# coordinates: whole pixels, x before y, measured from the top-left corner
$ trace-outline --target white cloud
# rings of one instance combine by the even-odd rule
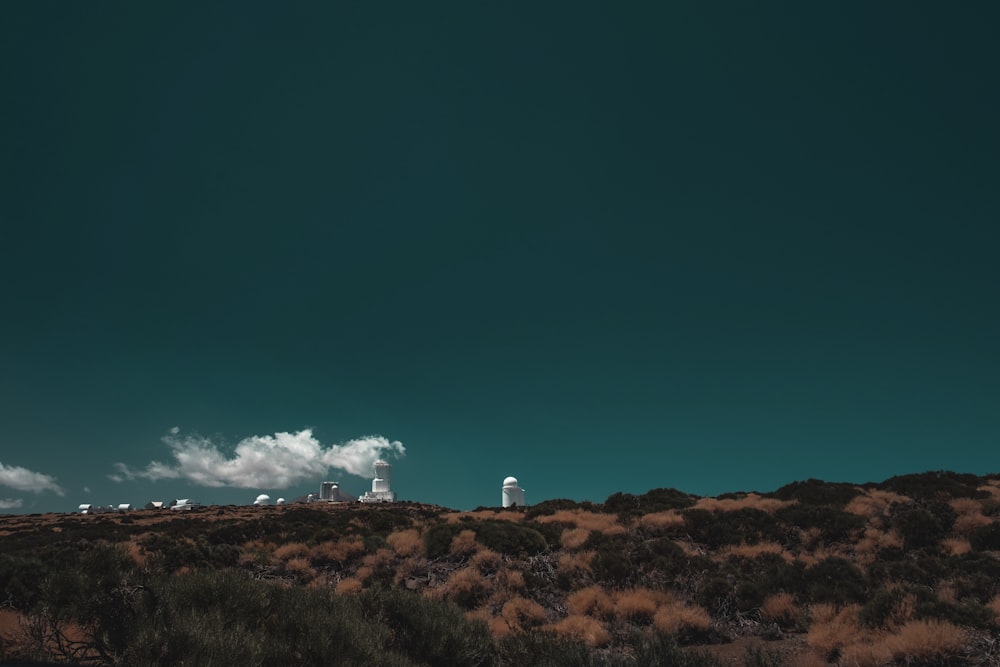
[[[0,485],[16,489],[20,491],[29,491],[37,493],[45,491],[51,491],[61,496],[66,492],[56,483],[56,479],[52,476],[37,472],[18,466],[7,466],[0,462]]]
[[[9,499],[0,499],[0,510],[13,509],[21,508],[23,504],[23,499]]]
[[[171,449],[172,462],[153,461],[143,469],[135,470],[122,463],[116,463],[117,474],[108,475],[114,481],[142,478],[154,481],[162,479],[183,479],[198,485],[211,487],[264,488],[283,488],[305,481],[316,481],[333,468],[355,475],[370,475],[375,461],[388,455],[405,455],[405,448],[401,442],[374,435],[351,440],[339,445],[323,446],[308,429],[293,433],[281,432],[270,435],[248,437],[236,444],[231,457],[210,439],[195,435],[181,437],[175,427],[163,440]]]

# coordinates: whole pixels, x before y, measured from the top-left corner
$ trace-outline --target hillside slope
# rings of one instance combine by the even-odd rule
[[[0,614],[0,658],[115,664],[203,663],[239,654],[248,663],[323,664],[335,650],[341,664],[704,664],[792,665],[997,664],[1000,658],[1000,477],[934,472],[860,485],[807,480],[767,493],[734,493],[702,498],[671,489],[656,489],[641,495],[616,494],[599,504],[556,499],[523,509],[481,508],[470,513],[411,503],[376,506],[318,504],[277,507],[211,507],[187,513],[144,511],[103,515],[0,516],[0,580],[6,610]]]

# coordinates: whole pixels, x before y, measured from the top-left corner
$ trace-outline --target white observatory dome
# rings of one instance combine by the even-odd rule
[[[507,508],[512,506],[523,507],[525,504],[525,490],[519,487],[517,477],[509,476],[504,479],[502,487],[501,501],[502,507]]]
[[[255,505],[268,505],[271,499],[269,495],[265,494],[260,494],[253,503]]]

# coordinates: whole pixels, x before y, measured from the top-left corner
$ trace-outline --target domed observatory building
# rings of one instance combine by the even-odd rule
[[[522,508],[525,504],[525,491],[518,486],[518,481],[515,477],[511,476],[504,479],[502,489],[502,507],[506,508],[514,506]]]
[[[359,498],[360,502],[367,503],[390,502],[395,502],[396,498],[396,494],[390,489],[391,479],[391,465],[384,461],[379,460],[374,463],[375,476],[372,483],[372,490],[366,493]]]

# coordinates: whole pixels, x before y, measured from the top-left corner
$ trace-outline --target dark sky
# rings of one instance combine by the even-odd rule
[[[361,463],[401,442],[407,454],[390,458],[401,497],[464,508],[498,504],[501,479],[516,474],[531,502],[554,497],[601,500],[611,493],[669,486],[699,494],[772,489],[805,477],[861,482],[932,469],[996,473],[1000,414],[1000,144],[998,79],[1000,11],[994,3],[632,3],[236,3],[20,3],[0,5],[0,252],[0,504],[10,511],[66,511],[83,502],[114,503],[189,496],[208,502],[249,502],[259,492],[293,497],[335,478],[357,496],[369,482],[343,466],[281,475],[365,436],[382,435]],[[181,458],[222,461],[227,472],[208,487]],[[319,447],[306,453],[269,445],[283,431]],[[170,476],[150,474],[150,461],[163,462]]]

